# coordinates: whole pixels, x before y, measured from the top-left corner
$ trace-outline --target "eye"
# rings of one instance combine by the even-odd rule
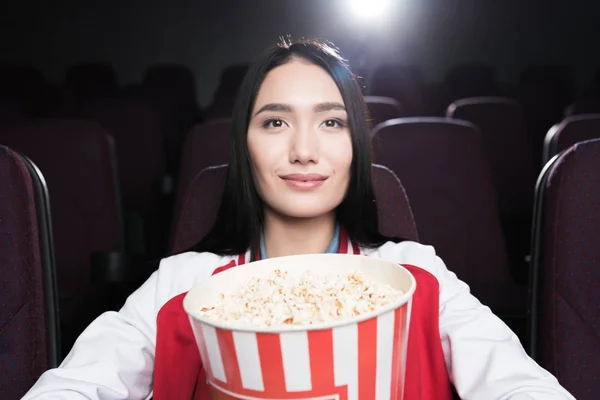
[[[281,128],[287,125],[283,120],[274,118],[275,119],[270,119],[265,121],[263,124],[263,128],[269,129],[267,128],[273,128],[278,129],[276,128]]]
[[[326,128],[341,128],[345,127],[345,125],[342,121],[335,119],[328,119],[322,123],[322,126]]]

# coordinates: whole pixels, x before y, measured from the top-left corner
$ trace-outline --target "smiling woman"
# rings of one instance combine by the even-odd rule
[[[321,67],[299,60],[293,60],[274,69],[266,76],[256,99],[253,116],[249,125],[247,139],[255,183],[259,194],[267,206],[265,210],[265,228],[272,225],[282,215],[289,217],[306,218],[326,215],[334,221],[336,208],[342,201],[348,188],[352,158],[352,144],[347,122],[347,115],[341,94],[332,78]],[[267,238],[270,232],[266,229]]]
[[[273,256],[294,253],[312,253],[324,251],[338,224],[362,246],[375,247],[391,239],[379,235],[377,212],[371,181],[370,136],[361,89],[356,79],[336,49],[323,43],[307,40],[291,43],[285,41],[268,51],[253,65],[242,84],[233,118],[229,176],[219,213],[213,229],[193,250],[215,252],[221,254],[238,254],[248,248],[258,248],[260,239],[264,238],[268,255]],[[299,228],[303,238],[289,236],[290,223]],[[289,243],[269,239],[274,237],[289,238]]]
[[[529,358],[513,332],[470,293],[468,286],[449,271],[431,246],[382,236],[378,231],[378,211],[371,178],[370,138],[364,101],[358,82],[335,48],[319,42],[303,41],[292,43],[284,42],[267,51],[251,67],[240,90],[232,121],[230,162],[226,186],[213,230],[191,251],[161,260],[161,266],[127,301],[119,312],[108,312],[97,318],[80,336],[61,367],[45,372],[24,399],[32,400],[52,398],[121,400],[134,398],[175,399],[213,399],[207,375],[253,395],[226,397],[235,399],[316,398],[312,390],[321,382],[341,399],[356,400],[451,400],[450,380],[462,397],[469,399],[574,399],[553,377]],[[406,377],[402,385],[400,372],[378,361],[392,358],[391,352],[376,346],[385,339],[392,349],[402,345],[393,330],[405,317],[354,327],[346,326],[328,336],[317,330],[318,340],[335,349],[334,343],[352,343],[335,352],[317,352],[321,373],[312,374],[313,365],[286,363],[288,351],[311,353],[309,336],[294,335],[293,347],[276,336],[220,335],[213,329],[201,333],[211,341],[209,362],[203,365],[195,335],[183,306],[184,296],[196,285],[217,274],[250,261],[309,253],[341,253],[352,259],[387,259],[391,269],[401,263],[414,278],[416,286],[412,300],[406,356]],[[273,374],[262,376],[262,364],[275,366]],[[223,356],[236,358],[225,370]],[[322,261],[316,268],[330,271],[331,266]],[[359,371],[376,369],[376,373],[364,377]],[[240,368],[241,364],[261,367]]]

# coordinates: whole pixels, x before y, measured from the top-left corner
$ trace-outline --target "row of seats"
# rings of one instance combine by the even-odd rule
[[[144,254],[144,241],[137,240],[140,232],[152,237],[153,248],[164,247],[165,251],[154,258],[167,254],[169,220],[171,232],[179,216],[182,199],[190,181],[204,168],[228,162],[228,133],[231,122],[227,119],[214,120],[195,126],[190,132],[183,147],[181,168],[178,175],[174,201],[170,204],[156,179],[147,178],[157,174],[145,164],[133,162],[134,153],[144,153],[132,144],[127,151],[121,150],[122,157],[118,157],[121,141],[114,139],[104,127],[109,125],[76,120],[49,119],[26,122],[0,130],[0,142],[28,155],[43,169],[51,188],[51,199],[56,216],[54,221],[59,267],[60,296],[63,310],[62,316],[66,349],[87,323],[108,307],[110,295],[94,287],[90,279],[92,260],[102,260],[105,265],[123,264],[123,258]],[[508,262],[498,262],[509,266],[515,281],[526,282],[526,270],[522,265],[529,251],[528,235],[531,223],[529,191],[532,197],[535,171],[515,156],[524,144],[519,142],[522,120],[517,104],[509,99],[480,99],[458,101],[450,108],[449,115],[472,121],[482,130],[484,146],[492,163],[491,177],[494,184],[504,240],[509,245]],[[398,115],[399,103],[391,98],[367,98],[375,123]],[[425,235],[425,239],[441,248],[454,248],[446,239],[442,244]],[[474,185],[465,193],[478,193],[478,186]],[[112,132],[120,132],[126,137],[128,130],[113,128]],[[132,200],[126,193],[139,196],[140,201]],[[431,124],[446,129],[446,120],[439,120],[445,124]],[[507,164],[505,154],[511,154],[512,161]],[[148,229],[148,221],[153,221],[154,231]],[[123,169],[122,159],[130,161]],[[498,298],[506,291],[498,290]],[[444,142],[441,137],[435,147]],[[148,193],[142,197],[136,193]]]
[[[191,71],[185,67],[176,65],[157,65],[147,70],[140,85],[133,87],[120,87],[115,72],[110,65],[101,63],[76,65],[67,72],[58,95],[45,95],[50,89],[40,72],[30,68],[7,64],[0,66],[0,105],[0,125],[3,119],[2,115],[14,118],[20,114],[15,103],[6,104],[8,98],[34,98],[35,102],[43,102],[48,110],[35,115],[92,118],[97,117],[96,105],[79,107],[79,104],[93,103],[106,97],[113,103],[121,97],[131,97],[132,93],[146,101],[145,107],[154,113],[155,138],[161,151],[165,171],[172,174],[177,172],[181,145],[184,135],[195,121],[230,117],[237,90],[247,69],[244,64],[225,68],[211,104],[200,112],[197,105],[194,77]],[[467,64],[451,69],[442,84],[430,84],[425,82],[423,74],[418,68],[409,66],[385,65],[374,72],[367,91],[374,97],[387,97],[395,99],[395,103],[387,106],[398,116],[442,116],[451,102],[468,97],[489,96],[503,96],[517,99],[523,110],[526,128],[525,133],[532,138],[535,163],[540,161],[539,145],[548,128],[562,119],[566,108],[569,115],[600,111],[600,85],[594,81],[581,101],[575,103],[573,79],[567,67],[555,66],[530,67],[524,70],[514,88],[510,89],[498,83],[491,68],[481,64]],[[139,136],[128,142],[140,145]],[[436,103],[428,106],[418,105],[423,102]],[[385,116],[377,121],[390,118]]]
[[[600,179],[600,138],[577,143],[556,156],[545,168],[538,181],[534,211],[535,221],[532,237],[532,279],[529,285],[528,313],[530,354],[547,369],[578,399],[593,399],[600,389],[596,376],[600,371],[597,320],[599,305],[597,285],[600,279],[596,261],[600,256],[598,209],[600,194],[597,183]],[[487,284],[506,279],[506,268],[501,274],[501,249],[491,248],[485,238],[473,243],[485,231],[480,225],[493,224],[490,209],[494,206],[490,176],[483,166],[486,162],[480,135],[467,122],[450,122],[445,133],[434,125],[444,125],[440,120],[418,121],[410,120],[383,125],[374,133],[380,144],[396,136],[420,138],[414,141],[404,140],[394,142],[394,155],[404,145],[411,147],[398,158],[413,154],[423,146],[429,151],[425,131],[438,138],[453,135],[456,140],[447,140],[434,153],[430,160],[415,155],[404,162],[411,168],[403,169],[407,191],[391,169],[378,165],[372,168],[382,234],[423,241],[434,224],[455,236],[454,243],[469,246],[458,261],[464,265],[453,264],[453,249],[437,248],[450,267],[470,283],[475,294],[484,299],[487,295],[480,290],[496,290]],[[11,351],[0,362],[4,373],[0,382],[3,398],[19,398],[45,369],[58,363],[59,334],[56,314],[62,311],[56,302],[56,287],[48,195],[43,176],[27,158],[5,147],[0,147],[0,174],[2,193],[0,208],[4,286],[2,304],[2,342]],[[173,252],[183,251],[205,234],[214,222],[227,172],[227,165],[207,167],[193,179],[184,198],[171,241]],[[466,197],[459,192],[464,188],[448,186],[445,192],[431,186],[412,191],[413,195],[430,192],[429,203],[424,205],[423,197],[411,196],[411,190],[428,181],[415,179],[407,170],[425,170],[424,175],[438,182],[441,169],[447,170],[452,166],[449,176],[457,173],[463,177],[466,185],[477,184],[481,194],[468,205],[450,201]],[[480,210],[471,218],[455,218],[473,205]],[[385,155],[384,147],[378,147],[376,158]],[[465,159],[459,162],[453,158],[458,153]],[[516,296],[513,288],[503,295]],[[494,301],[493,293],[487,300]]]
[[[471,122],[481,133],[484,147],[488,159],[503,231],[508,242],[510,264],[515,266],[517,274],[524,270],[522,266],[529,250],[529,242],[528,237],[531,224],[531,209],[535,180],[541,168],[534,160],[531,149],[533,145],[524,133],[526,125],[521,106],[515,101],[507,98],[486,97],[465,99],[452,103],[447,112],[447,118]],[[180,172],[178,176],[175,204],[179,204],[190,180],[205,167],[228,162],[228,142],[227,135],[230,125],[229,119],[221,119],[197,125],[190,132],[183,147]],[[561,138],[572,144],[574,139],[594,137],[596,115],[568,117],[558,125],[567,132]],[[392,120],[396,114],[388,110],[398,110],[397,103],[393,99],[379,98],[374,102],[367,100],[372,114],[386,116],[382,118],[374,118],[375,123],[385,119]],[[578,132],[573,139],[573,130]],[[417,119],[422,122],[428,119]],[[542,154],[543,149],[537,151]],[[201,150],[203,155],[199,157]]]
[[[140,86],[119,88],[115,72],[110,65],[100,63],[75,66],[66,75],[63,87],[68,94],[51,103],[56,106],[46,115],[91,119],[103,124],[120,143],[118,153],[124,182],[140,182],[135,188],[125,184],[124,195],[127,199],[151,202],[159,197],[156,190],[148,196],[152,181],[157,186],[168,187],[168,174],[176,174],[179,166],[181,144],[192,123],[200,118],[195,97],[193,74],[184,67],[172,65],[156,66],[148,69]],[[378,96],[369,97],[369,101],[377,104],[374,123],[396,117],[441,115],[448,104],[456,99],[484,95],[511,95],[519,100],[524,114],[524,133],[528,138],[534,153],[534,162],[538,163],[541,157],[540,144],[550,126],[562,119],[562,109],[573,101],[573,81],[567,67],[551,66],[525,69],[519,79],[518,90],[505,90],[497,83],[492,68],[479,64],[468,64],[451,69],[442,86],[431,97],[440,103],[435,110],[413,110],[432,86],[425,83],[422,73],[415,67],[387,65],[374,72],[369,92]],[[239,65],[224,70],[212,104],[205,111],[205,118],[230,117],[234,98],[247,66]],[[24,92],[44,91],[43,77],[37,71],[7,65],[0,70],[0,77],[6,78],[1,91],[14,94],[19,91],[18,85],[25,87]],[[145,165],[138,170],[150,171],[143,176],[134,173],[128,166],[133,163]],[[118,114],[128,106],[129,124]],[[598,92],[595,83],[587,93],[588,97]],[[592,106],[592,97],[585,101],[587,112]],[[579,112],[582,107],[574,105],[569,112]],[[146,248],[156,248],[156,244],[148,244]],[[15,111],[4,114],[16,115]],[[106,103],[115,105],[106,108]],[[384,99],[383,95],[395,100]]]
[[[545,112],[562,114],[567,106],[576,100],[574,78],[568,66],[552,65],[531,66],[523,69],[516,82],[509,84],[498,82],[493,69],[489,66],[477,63],[471,63],[458,66],[449,70],[442,82],[432,84],[426,81],[424,74],[418,67],[409,65],[384,65],[372,73],[369,93],[398,99],[401,104],[406,104],[406,116],[440,115],[451,102],[468,97],[491,96],[505,96],[517,98],[533,112],[536,106],[552,107]],[[595,97],[600,93],[600,71],[582,93],[582,98]]]
[[[567,66],[541,66],[524,68],[515,85],[500,84],[497,80],[493,69],[485,64],[463,64],[451,69],[442,82],[433,84],[426,82],[422,71],[415,66],[397,65],[385,65],[374,71],[367,87],[369,95],[390,97],[399,101],[404,116],[441,116],[449,104],[462,98],[484,96],[504,96],[518,99],[525,109],[528,120],[528,129],[538,135],[542,134],[554,123],[562,119],[564,113],[585,113],[598,110],[600,90],[600,73],[591,83],[580,101],[576,102],[574,78]],[[89,63],[74,66],[68,70],[59,90],[46,83],[42,73],[32,68],[9,64],[0,65],[0,97],[11,96],[19,98],[26,98],[25,102],[47,103],[38,107],[49,108],[42,115],[47,116],[53,113],[57,105],[64,103],[70,104],[115,94],[119,88],[118,77],[111,65],[103,63]],[[186,67],[166,64],[150,67],[146,72],[139,86],[153,103],[161,117],[161,126],[176,136],[190,127],[181,125],[200,117],[195,92],[194,74]],[[212,103],[201,112],[205,120],[219,118],[230,117],[237,90],[247,70],[247,65],[235,65],[224,69]],[[177,151],[170,140],[167,159],[175,158]]]
[[[570,116],[593,113],[600,113],[600,71],[581,95],[577,96],[573,76],[567,66],[533,66],[524,69],[516,82],[508,85],[498,82],[492,69],[488,65],[476,64],[467,64],[451,69],[441,83],[426,83],[423,73],[417,67],[397,65],[385,65],[373,73],[368,92],[374,95],[390,97],[398,100],[402,108],[404,117],[425,116],[438,116],[447,115],[449,105],[462,99],[481,97],[501,97],[513,99],[520,105],[524,124],[522,132],[526,137],[533,155],[533,164],[540,165],[542,156],[541,151],[543,138],[549,129],[564,118]]]

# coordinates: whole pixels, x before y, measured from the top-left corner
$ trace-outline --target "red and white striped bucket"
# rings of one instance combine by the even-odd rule
[[[195,287],[185,296],[184,307],[188,313],[214,399],[244,399],[401,400],[403,396],[408,329],[412,296],[416,287],[415,279],[406,269],[393,262],[363,256],[334,254],[320,254],[275,258],[246,264],[215,275]],[[252,277],[264,276],[276,269],[290,273],[301,273],[309,269],[321,270],[325,268],[335,272],[358,271],[369,279],[388,283],[406,293],[400,300],[373,313],[325,324],[274,329],[259,329],[233,328],[198,317],[195,312],[202,305],[214,303],[221,292]]]

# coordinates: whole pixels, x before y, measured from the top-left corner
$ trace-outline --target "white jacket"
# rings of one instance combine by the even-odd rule
[[[159,269],[136,291],[127,300],[120,312],[107,312],[98,317],[81,335],[60,367],[45,372],[23,399],[28,400],[75,399],[99,399],[110,400],[151,398],[152,392],[158,311],[172,298],[188,291],[197,283],[211,275],[215,269],[231,262],[235,257],[224,257],[209,253],[186,253],[162,260]],[[574,399],[557,381],[554,377],[528,357],[515,334],[485,306],[470,294],[468,286],[447,269],[432,247],[412,242],[388,243],[374,250],[361,249],[361,254],[405,264],[415,265],[434,275],[439,284],[439,321],[440,339],[449,376],[462,399],[500,400],[539,399]]]

